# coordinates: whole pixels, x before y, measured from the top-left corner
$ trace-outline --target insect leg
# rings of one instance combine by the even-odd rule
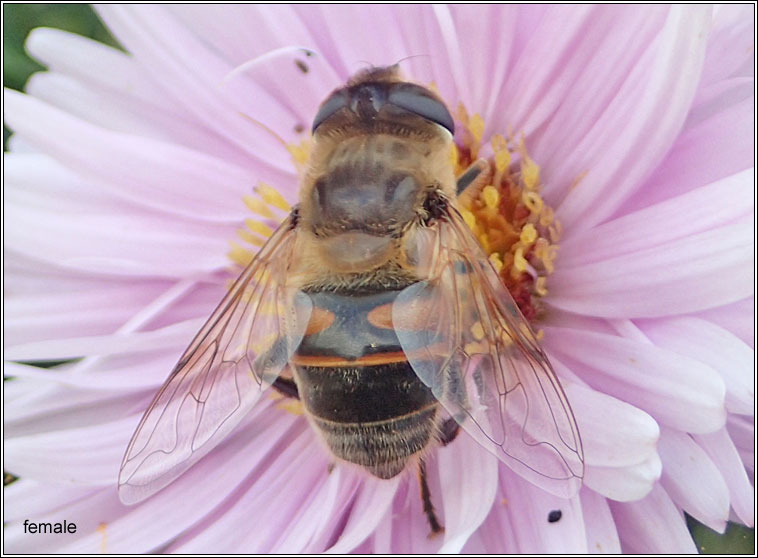
[[[479,159],[471,164],[468,168],[457,180],[457,194],[459,197],[466,192],[466,195],[475,195],[486,185],[486,181],[490,178],[490,167],[486,160]]]
[[[431,499],[430,492],[427,481],[425,460],[419,458],[418,467],[418,474],[420,486],[421,496],[423,504],[423,508],[430,526],[431,528],[430,538],[444,531],[444,527],[440,524],[435,512]]]
[[[440,428],[440,442],[443,447],[454,441],[458,434],[460,430],[460,426],[457,421],[453,418],[449,418],[443,422]]]
[[[294,380],[289,378],[279,377],[271,384],[271,387],[277,391],[282,395],[286,397],[294,398],[300,400],[299,395],[298,388]]]

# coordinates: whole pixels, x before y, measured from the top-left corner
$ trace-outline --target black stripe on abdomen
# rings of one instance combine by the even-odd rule
[[[327,367],[297,366],[297,380],[300,396],[309,413],[314,416],[335,422],[350,423],[372,422],[391,419],[415,412],[437,402],[431,390],[421,382],[407,361],[367,366],[325,368]]]

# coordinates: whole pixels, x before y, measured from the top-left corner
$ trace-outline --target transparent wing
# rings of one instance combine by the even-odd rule
[[[285,279],[295,238],[294,215],[290,215],[269,240],[237,280],[191,343],[145,413],[132,438],[122,463],[119,479],[119,496],[127,504],[143,500],[170,483],[218,444],[246,415],[266,388],[275,380],[302,339],[311,311],[310,299],[296,289],[286,286]]]
[[[456,210],[450,209],[445,218],[418,233],[410,252],[426,279],[403,290],[394,302],[392,321],[400,342],[416,373],[464,430],[518,474],[555,495],[568,497],[579,489],[583,472],[583,453],[576,423],[562,387],[531,329],[470,231]]]

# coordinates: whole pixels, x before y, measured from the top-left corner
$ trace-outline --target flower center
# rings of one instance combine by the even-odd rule
[[[540,196],[539,167],[529,156],[523,140],[517,144],[501,135],[494,135],[486,146],[482,144],[484,121],[477,113],[470,117],[462,104],[458,109],[458,117],[462,130],[453,153],[457,176],[465,171],[468,166],[482,156],[481,152],[492,153],[487,159],[491,168],[490,184],[482,185],[475,191],[467,191],[458,199],[464,219],[477,238],[525,317],[531,322],[538,318],[544,309],[541,300],[547,293],[546,279],[553,271],[562,226],[555,218],[553,209]]]

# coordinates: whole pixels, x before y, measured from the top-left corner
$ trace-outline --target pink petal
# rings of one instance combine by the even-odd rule
[[[620,553],[621,549],[618,532],[606,498],[585,487],[580,491],[580,497],[585,524],[588,553],[603,554]]]
[[[323,502],[314,502],[310,499],[328,479],[326,455],[301,416],[298,429],[285,437],[274,437],[276,442],[273,452],[263,464],[263,468],[248,469],[251,473],[240,486],[236,487],[223,504],[172,547],[174,553],[202,553],[210,549],[223,553],[245,548],[254,553],[267,553],[277,551],[277,542],[288,529],[288,523],[299,519],[298,515],[312,505],[320,506]],[[250,517],[266,518],[257,522],[251,530]],[[271,505],[273,501],[277,502],[276,506]]]
[[[4,497],[7,505],[4,510],[4,521],[10,523],[22,521],[26,518],[48,515],[63,507],[67,506],[81,499],[90,497],[96,491],[91,487],[64,485],[54,485],[25,478],[19,479],[8,485],[4,486]]]
[[[147,357],[133,354],[119,358],[112,357],[103,359],[88,368],[86,373],[81,373],[78,366],[58,367],[52,370],[21,364],[8,365],[4,373],[15,378],[32,378],[44,380],[50,385],[57,384],[88,390],[129,390],[152,389],[160,387],[167,374],[175,365],[181,353],[181,349],[169,350],[152,353]],[[162,377],[153,372],[160,370],[167,373]],[[146,362],[149,358],[149,367],[146,367]]]
[[[384,528],[383,537],[389,540],[390,552],[394,554],[420,554],[429,555],[437,553],[440,549],[443,543],[442,537],[438,536],[429,537],[431,530],[423,509],[419,489],[419,483],[414,472],[409,471],[395,498],[392,512],[385,515],[383,522],[391,521],[391,526],[377,527],[377,531]],[[432,502],[440,521],[444,526],[445,520],[440,500],[442,493],[439,474],[439,469],[434,455],[428,462],[427,473],[427,479],[432,498]]]
[[[448,446],[437,449],[437,457],[442,488],[442,496],[445,524],[444,545],[439,549],[440,553],[459,553],[471,534],[476,531],[487,516],[495,499],[498,483],[498,460],[480,446],[464,432],[459,434],[456,440]]]
[[[753,317],[755,310],[755,298],[751,296],[734,303],[705,310],[696,315],[710,321],[735,335],[747,345],[754,349],[755,331],[755,323]]]
[[[290,168],[289,155],[284,147],[273,141],[263,128],[253,125],[241,115],[240,100],[253,96],[257,99],[258,111],[250,116],[263,122],[273,129],[280,127],[291,131],[298,122],[275,98],[251,80],[223,80],[235,67],[214,52],[171,14],[164,6],[125,6],[103,5],[98,11],[109,27],[146,70],[162,77],[159,87],[192,114],[195,119],[247,152],[256,162],[256,168],[280,172]]]
[[[374,524],[373,537],[353,550],[368,548],[370,552],[381,554],[394,553],[408,554],[413,553],[431,554],[436,552],[442,544],[442,538],[438,536],[429,537],[430,528],[421,505],[421,499],[418,489],[418,482],[413,474],[406,474],[398,486],[391,509],[383,513],[378,522]],[[427,477],[433,501],[437,500],[436,495],[440,495],[440,489],[436,466],[429,468]],[[439,520],[440,508],[435,506]]]
[[[703,61],[711,7],[673,6],[663,29],[651,44],[596,124],[583,140],[575,144],[573,153],[563,160],[567,162],[563,171],[563,187],[567,188],[576,177],[587,171],[579,186],[571,190],[556,212],[567,229],[587,229],[609,217],[660,162],[680,131],[698,84]]]
[[[272,122],[271,127],[282,140],[289,144],[298,144],[308,137],[313,117],[317,114],[320,104],[332,90],[342,85],[343,81],[338,78],[324,57],[311,51],[305,51],[300,46],[288,46],[267,52],[245,63],[225,78],[225,83],[230,83],[240,80],[251,80],[277,98],[279,104],[287,110],[296,120],[295,126],[280,125]],[[260,109],[255,95],[247,95],[242,101],[241,110],[244,114],[255,115],[256,119],[266,122],[258,113]]]
[[[501,98],[503,115],[496,116],[500,131],[512,129],[529,133],[540,125],[556,108],[582,67],[592,55],[591,48],[598,39],[588,31],[588,22],[600,12],[599,8],[588,6],[575,7],[565,6],[552,6],[529,31],[527,41],[512,65],[511,73],[514,77],[506,82]],[[597,26],[595,31],[602,33],[605,26]]]
[[[551,288],[550,305],[569,311],[594,316],[626,318],[654,317],[698,311],[734,302],[751,295],[754,290],[754,251],[751,221],[728,225],[645,249],[574,268],[564,268],[559,265],[550,282]]]
[[[453,5],[449,6],[456,33],[461,45],[469,52],[489,53],[484,56],[466,57],[466,63],[455,70],[463,72],[463,79],[468,85],[468,98],[462,99],[468,107],[477,107],[485,122],[485,138],[495,132],[504,121],[503,101],[498,94],[505,84],[512,58],[520,7],[513,6],[473,5]]]
[[[250,192],[257,180],[281,179],[286,184],[286,178],[283,174],[251,176],[244,170],[202,153],[145,138],[111,132],[76,119],[33,98],[8,90],[5,94],[5,116],[7,124],[17,133],[64,164],[97,182],[117,196],[122,196],[137,203],[150,201],[150,205],[168,212],[195,218],[238,223],[247,215],[241,200],[243,195]]]
[[[30,254],[52,264],[83,271],[129,275],[185,277],[224,268],[229,263],[225,253],[228,249],[228,241],[236,236],[233,227],[221,227],[209,224],[199,225],[147,213],[95,214],[66,213],[51,207],[42,208],[19,204],[9,200],[7,204],[6,221],[8,226],[7,247],[19,253]]]
[[[531,116],[526,130],[535,130],[528,142],[532,157],[540,162],[547,196],[561,198],[565,187],[563,169],[569,157],[576,156],[573,152],[575,146],[590,133],[597,120],[609,117],[604,112],[622,87],[649,44],[654,41],[666,18],[667,8],[660,6],[648,6],[644,9],[631,5],[593,6],[590,25],[582,26],[579,34],[562,51],[554,52],[553,33],[562,33],[560,19],[564,14],[557,12],[551,26],[539,26],[543,34],[533,39],[545,51],[542,57],[553,60],[556,67],[545,85],[545,93],[532,103],[543,110],[534,110],[542,117],[538,120]],[[527,71],[534,72],[544,65],[538,57],[529,61],[536,67]],[[553,113],[544,110],[549,102]],[[577,11],[565,6],[564,10]]]
[[[610,502],[610,507],[617,525],[623,552],[645,554],[669,554],[696,553],[697,551],[680,512],[660,485],[656,484],[650,494],[644,499],[637,502],[624,503]]]
[[[631,405],[575,382],[563,380],[563,386],[577,421],[584,451],[585,463],[585,473],[584,484],[602,495],[619,500],[629,500],[638,499],[645,496],[660,476],[661,465],[656,450],[659,431],[658,425],[650,416]],[[563,364],[555,358],[550,357],[555,369],[565,377]],[[614,421],[606,420],[612,416]]]
[[[60,338],[22,344],[9,349],[6,353],[6,359],[24,361],[47,360],[61,360],[85,356],[154,351],[171,347],[186,346],[192,340],[192,335],[198,331],[205,319],[195,319],[171,325],[152,331],[96,336],[72,338]]]
[[[754,59],[754,45],[753,38],[755,34],[754,21],[755,7],[747,4],[728,5],[715,6],[713,17],[713,24],[703,70],[703,83],[708,84],[737,75],[753,75]]]
[[[250,422],[235,435],[164,490],[137,506],[127,507],[117,502],[120,516],[107,522],[107,548],[109,552],[146,552],[155,551],[212,512],[220,513],[219,505],[238,494],[263,463],[271,460],[271,455],[277,455],[275,445],[285,439],[292,440],[293,451],[300,446],[295,442],[297,434],[310,438],[310,434],[302,419],[293,427],[296,418],[284,412],[275,411],[258,415],[253,428]],[[102,538],[100,533],[84,530],[90,534],[75,543],[63,548],[69,552],[76,553],[98,551]],[[137,541],[133,534],[138,532],[140,536]],[[115,489],[109,493],[116,499]],[[181,501],[184,505],[177,507],[176,501]]]
[[[331,38],[334,50],[328,49],[329,59],[338,71],[347,70],[351,75],[365,65],[361,60],[377,66],[393,64],[410,53],[407,51],[398,10],[386,9],[386,6],[378,6],[370,11],[359,5],[345,5],[343,6],[322,6],[317,9],[322,12],[322,20],[325,26],[318,35],[317,39],[327,35]],[[371,29],[382,29],[382,33],[355,33],[355,29]],[[308,16],[301,12],[300,17],[307,21]],[[344,80],[347,76],[340,73],[340,78]]]
[[[518,532],[511,523],[509,506],[514,505],[506,496],[504,485],[500,483],[496,500],[481,528],[475,533],[464,547],[461,553],[468,554],[512,554],[529,551],[521,548],[517,539]]]
[[[694,439],[705,451],[718,468],[727,484],[729,491],[731,505],[739,518],[748,526],[752,527],[754,523],[754,490],[750,480],[747,475],[738,452],[725,428],[713,433],[696,435]]]
[[[726,388],[726,404],[727,410],[734,413],[753,414],[755,407],[754,382],[754,352],[744,343],[727,331],[703,319],[687,317],[650,321],[643,321],[639,324],[647,336],[657,345],[703,362],[718,372],[724,380]]]
[[[378,525],[390,510],[397,491],[400,478],[398,477],[389,481],[381,481],[363,474],[363,482],[359,488],[345,525],[337,541],[328,549],[328,553],[339,554],[348,552],[357,546],[374,532]]]
[[[80,428],[69,428],[63,433],[56,431],[27,436],[7,438],[4,445],[5,451],[5,465],[8,471],[19,477],[33,479],[47,483],[115,487],[117,483],[119,465],[125,449],[127,441],[137,424],[132,416],[121,421]]]
[[[514,538],[520,552],[530,554],[558,554],[587,553],[587,541],[585,535],[585,522],[579,497],[564,499],[551,495],[522,479],[501,465],[501,484],[504,488],[505,496],[504,500],[496,502],[495,506],[504,506],[510,521],[510,530],[506,536]],[[561,519],[556,522],[548,522],[548,516],[552,510],[561,510]]]
[[[29,54],[48,67],[51,73],[66,76],[80,83],[88,90],[107,90],[133,96],[137,101],[169,113],[176,117],[186,117],[187,113],[182,112],[166,98],[156,94],[155,79],[137,65],[132,57],[122,51],[81,35],[53,28],[36,28],[29,33],[25,46]]]
[[[754,478],[754,443],[755,435],[754,430],[753,417],[745,417],[734,415],[730,415],[727,421],[727,430],[741,458],[750,478]]]
[[[662,470],[662,463],[658,454],[654,453],[643,461],[627,467],[613,467],[589,466],[585,469],[584,484],[594,491],[612,500],[624,502],[638,500],[646,496],[660,478]]]
[[[45,379],[17,377],[6,386],[4,406],[5,416],[5,434],[7,438],[82,427],[90,425],[95,421],[104,422],[119,420],[128,414],[134,414],[147,405],[152,394],[101,390],[92,389],[86,390],[57,385]],[[7,376],[13,377],[16,367],[23,366],[6,363],[3,370]]]
[[[704,450],[686,434],[668,429],[663,429],[659,447],[664,466],[661,484],[672,499],[689,514],[702,523],[719,532],[724,532],[729,514],[729,492],[726,484],[718,469],[709,458]]]
[[[76,336],[87,336],[114,331],[141,308],[148,304],[166,290],[168,283],[157,279],[137,281],[111,277],[99,277],[37,264],[6,250],[5,255],[5,346],[9,347],[20,344],[69,335]],[[112,304],[117,299],[120,304]]]
[[[749,125],[752,112],[752,80],[743,78],[721,96],[699,111],[693,109],[690,118],[669,152],[654,173],[641,187],[636,194],[619,208],[620,212],[626,213],[663,200],[674,199],[691,190],[739,173],[752,185],[754,172],[752,156],[755,150],[754,135]],[[743,183],[740,196],[735,198],[736,209],[753,207],[752,188]],[[721,199],[715,207],[723,207],[727,200]],[[706,108],[714,114],[704,114]]]
[[[91,542],[88,548],[88,553],[98,553],[105,552],[103,546],[107,540],[102,526],[119,517],[123,512],[123,507],[118,501],[113,487],[98,490],[85,497],[47,514],[36,516],[33,521],[41,523],[61,523],[65,521],[76,524],[76,533],[44,534],[33,534],[26,532],[22,520],[4,525],[4,548],[6,552],[18,554],[63,553],[73,546],[77,546],[81,540],[88,538]]]
[[[725,383],[714,370],[698,361],[646,343],[605,334],[566,328],[545,328],[545,346],[593,388],[627,402],[649,413],[659,422],[687,432],[711,432],[722,427],[726,419],[724,405]]]
[[[341,507],[345,502],[340,498],[347,492],[355,491],[356,479],[349,475],[347,479],[338,471],[326,471],[321,471],[321,476],[312,484],[311,491],[306,497],[299,502],[295,502],[289,523],[282,531],[278,539],[271,546],[277,553],[290,554],[309,552],[321,552],[324,547],[323,540],[334,532],[339,526],[338,521],[342,518]]]
[[[193,4],[195,5],[170,5],[165,7],[198,37],[210,44],[232,64],[241,64],[267,51],[288,45],[299,45],[313,50],[316,46],[305,24],[297,14],[294,6],[282,5],[248,5],[244,4],[230,5]],[[251,33],[251,26],[255,26],[255,33]]]
[[[159,107],[135,97],[125,97],[123,93],[89,84],[59,73],[39,72],[31,76],[25,87],[26,93],[82,120],[112,131],[136,135],[167,143],[174,143],[242,166],[251,163],[248,155],[186,115],[178,115],[173,111],[164,107]]]
[[[631,256],[642,250],[654,248],[726,225],[751,215],[753,211],[753,201],[746,199],[754,183],[753,170],[747,170],[708,185],[697,188],[674,198],[617,218],[586,231],[570,235],[560,243],[559,270],[575,268],[625,255]]]
[[[605,467],[626,467],[644,462],[655,454],[659,433],[659,426],[650,415],[631,405],[611,396],[576,383],[563,381],[562,384],[577,421],[582,440],[586,465]],[[607,417],[614,417],[614,421],[608,421]]]

